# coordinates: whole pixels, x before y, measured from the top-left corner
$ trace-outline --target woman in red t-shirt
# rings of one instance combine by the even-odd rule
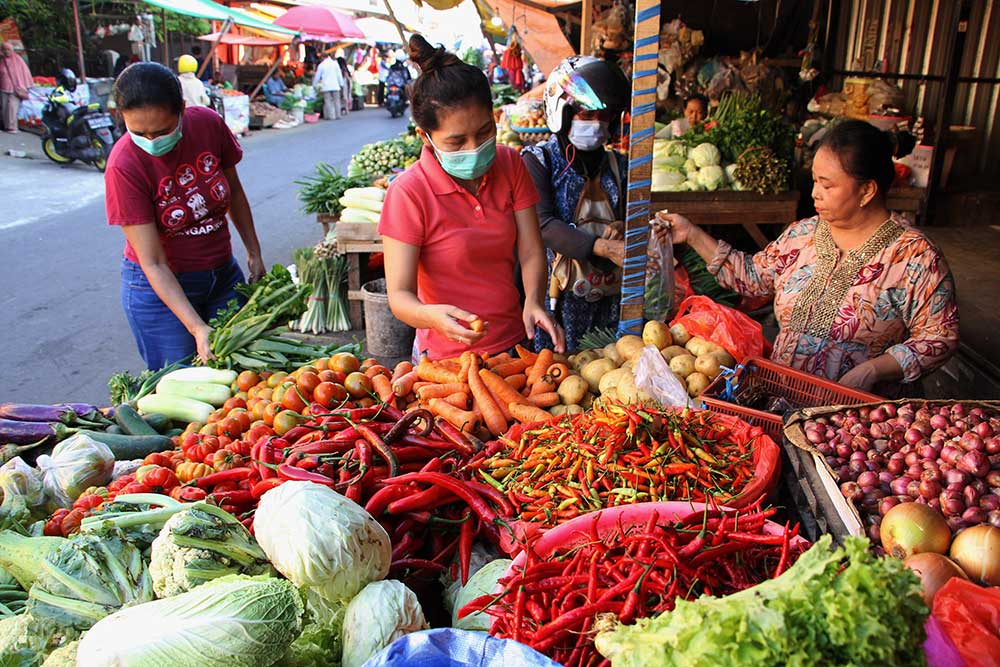
[[[396,317],[418,329],[417,350],[433,359],[453,357],[468,349],[497,354],[534,335],[536,324],[551,335],[559,352],[563,349],[563,333],[543,308],[547,263],[535,209],[539,197],[517,151],[497,145],[490,86],[482,72],[416,35],[409,40],[410,56],[423,72],[410,86],[412,116],[424,145],[419,161],[391,183],[378,227],[384,243],[386,280],[390,306]],[[515,276],[519,262],[525,299],[522,305]],[[477,318],[486,324],[479,332],[470,327]]]
[[[237,295],[234,287],[245,279],[232,254],[227,213],[246,247],[250,283],[265,273],[250,207],[235,168],[243,152],[222,118],[213,110],[203,107],[184,107],[179,79],[168,69],[156,63],[143,62],[127,67],[115,82],[115,102],[129,132],[115,144],[105,169],[107,223],[122,226],[126,239],[122,269],[121,301],[140,353],[151,370],[196,354],[204,361],[210,357],[208,322]]]

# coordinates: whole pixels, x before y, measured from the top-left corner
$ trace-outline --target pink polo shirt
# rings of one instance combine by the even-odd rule
[[[535,206],[540,199],[517,151],[498,145],[496,158],[484,178],[477,195],[473,195],[463,188],[443,170],[430,148],[424,147],[420,160],[392,182],[386,196],[378,230],[380,234],[420,248],[417,282],[417,296],[424,304],[449,304],[477,315],[489,324],[486,335],[474,349],[493,354],[510,348],[525,338],[520,297],[515,281],[517,232],[514,212]],[[468,348],[432,330],[418,330],[417,335],[418,348],[434,359],[456,357]]]

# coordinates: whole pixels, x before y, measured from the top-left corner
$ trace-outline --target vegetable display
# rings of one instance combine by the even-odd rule
[[[348,177],[374,179],[396,170],[401,170],[416,162],[419,157],[423,144],[417,137],[405,133],[399,138],[387,140],[363,146],[353,157],[348,168]]]
[[[338,171],[330,165],[322,162],[316,165],[316,175],[294,182],[300,186],[298,196],[303,205],[303,212],[309,214],[320,214],[337,215],[344,209],[340,201],[346,191],[352,188],[367,186],[370,181],[364,178],[341,175]]]
[[[723,597],[705,596],[693,601],[679,601],[674,610],[630,625],[618,625],[596,637],[597,649],[616,667],[753,665],[832,664],[860,667],[924,665],[924,625],[928,611],[922,599],[917,578],[894,559],[880,559],[869,553],[867,539],[850,538],[844,548],[831,551],[829,535],[823,537],[781,576],[747,590]]]
[[[299,279],[311,287],[307,307],[301,318],[295,325],[296,330],[306,333],[319,334],[326,332],[346,331],[350,329],[350,324],[346,291],[347,261],[345,256],[337,254],[335,246],[324,241],[313,248],[298,249],[293,253]]]
[[[399,581],[385,580],[370,583],[355,596],[347,606],[343,626],[343,667],[360,667],[377,653],[400,637],[429,627],[426,621],[416,594]]]

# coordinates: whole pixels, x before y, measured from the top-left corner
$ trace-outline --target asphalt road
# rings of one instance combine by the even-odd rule
[[[59,166],[42,159],[14,159],[0,156],[0,330],[4,339],[0,346],[0,402],[107,402],[107,377],[118,370],[140,371],[144,367],[119,303],[119,265],[123,242],[121,231],[106,224],[103,203],[103,177],[91,167],[79,165]],[[343,119],[278,131],[260,131],[240,141],[246,152],[238,170],[251,204],[266,264],[289,263],[294,249],[317,243],[322,233],[314,218],[301,213],[294,181],[311,174],[316,163],[323,160],[343,170],[354,153],[364,144],[394,136],[406,128],[407,119],[391,119],[383,109],[368,109]],[[245,254],[234,232],[234,252],[245,268]]]

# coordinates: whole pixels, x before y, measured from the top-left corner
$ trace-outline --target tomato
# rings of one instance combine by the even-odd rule
[[[246,401],[242,398],[233,397],[224,402],[222,409],[225,413],[229,413],[232,410],[238,408],[246,408],[247,406]]]
[[[287,373],[283,371],[279,371],[274,373],[267,378],[267,386],[273,389],[281,384],[283,380],[287,377]]]
[[[63,519],[70,513],[70,509],[57,509],[44,525],[43,531],[43,535],[54,537],[63,537],[61,526]]]
[[[79,531],[81,523],[85,515],[84,511],[80,509],[72,509],[62,519],[60,526],[62,535],[66,537]]]
[[[391,378],[392,372],[386,367],[380,364],[376,364],[371,366],[364,371],[364,373],[367,377],[371,378],[377,375],[384,375]]]
[[[360,372],[353,372],[345,378],[344,386],[348,393],[354,398],[360,398],[369,396],[373,389],[371,381],[367,376]]]
[[[254,423],[246,433],[243,440],[252,444],[256,444],[260,439],[274,435],[273,429],[264,423]]]
[[[253,443],[247,440],[236,440],[225,447],[226,450],[244,457],[248,457],[252,454]]]
[[[136,482],[132,482],[124,487],[118,492],[120,495],[154,493],[153,488],[147,485]]]
[[[274,372],[272,371],[264,370],[266,371],[261,371],[259,374],[261,381],[266,382]]]
[[[319,385],[321,381],[316,373],[311,371],[307,371],[302,373],[299,377],[297,383],[297,387],[304,397],[307,396],[311,397],[317,385]]]
[[[313,361],[311,365],[318,371],[316,372],[321,372],[328,369],[328,358],[323,357]]]
[[[363,360],[360,364],[360,369],[362,372],[367,370],[371,367],[380,363],[375,359],[370,357]]]
[[[266,399],[261,399],[253,406],[250,413],[252,417],[255,421],[263,420],[264,411],[269,403]]]
[[[209,417],[207,423],[212,424],[219,421],[225,417],[226,410],[219,408],[212,412]]]
[[[354,355],[347,353],[340,353],[331,357],[328,362],[328,366],[329,370],[342,372],[348,374],[359,370],[360,364],[358,360]]]
[[[259,389],[257,395],[257,399],[270,400],[274,390],[270,387],[264,386]]]
[[[316,388],[313,393],[313,400],[321,405],[325,408],[331,408],[340,403],[347,398],[347,391],[342,385],[332,382],[322,382]]]
[[[198,432],[202,425],[202,424],[195,422],[191,422],[186,426],[182,435],[187,436],[185,435],[194,434]]]
[[[333,371],[330,370],[326,371],[322,371],[319,375],[322,382],[331,382],[341,384],[342,385],[348,374],[338,371]]]
[[[214,453],[211,460],[211,464],[216,471],[229,470],[244,465],[244,461],[243,456],[239,454],[226,449],[221,449]]]
[[[208,423],[199,429],[198,433],[206,435],[217,435],[217,423]]]
[[[248,391],[260,382],[260,377],[253,371],[249,370],[245,370],[237,376],[236,382],[240,390],[250,392]]]
[[[207,493],[205,490],[195,486],[176,486],[171,489],[169,493],[170,497],[181,502],[197,502],[205,499]]]
[[[279,436],[283,435],[299,424],[299,418],[293,411],[286,410],[277,414],[274,419],[274,427],[275,433]]]
[[[304,409],[307,403],[306,398],[298,389],[297,387],[292,387],[283,393],[281,404],[287,410],[299,413]]]
[[[218,434],[232,439],[240,436],[243,433],[239,419],[228,417],[217,423]]]
[[[229,413],[229,418],[238,420],[240,424],[240,434],[245,433],[251,426],[253,419],[251,414],[246,410],[237,408],[237,409]]]
[[[267,405],[263,412],[263,420],[267,426],[272,426],[276,415],[282,410],[281,404],[272,402]]]
[[[152,488],[154,493],[163,493],[167,492],[172,488],[178,485],[179,481],[173,471],[161,466],[150,465],[144,466],[137,471],[136,476],[137,482]]]
[[[97,494],[83,494],[71,505],[75,509],[79,509],[86,512],[102,504],[108,498]]]

